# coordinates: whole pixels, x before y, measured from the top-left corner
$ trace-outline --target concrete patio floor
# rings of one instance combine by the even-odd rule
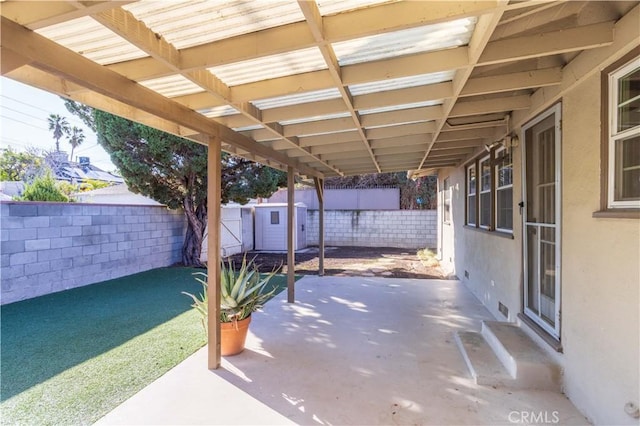
[[[125,424],[248,424],[471,425],[526,424],[534,412],[539,423],[580,424],[588,423],[564,395],[542,391],[528,391],[480,386],[473,382],[452,337],[455,330],[479,330],[482,319],[493,319],[489,313],[465,287],[457,281],[306,276],[296,283],[296,304],[286,304],[286,291],[267,304],[264,311],[254,314],[246,350],[239,355],[223,359],[222,368],[216,371],[207,371],[205,347],[111,412],[96,424],[102,425]]]

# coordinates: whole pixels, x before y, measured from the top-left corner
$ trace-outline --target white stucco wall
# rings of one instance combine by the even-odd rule
[[[596,74],[563,98],[563,192],[562,309],[563,313],[562,336],[564,350],[565,390],[571,400],[597,424],[639,424],[623,412],[625,402],[639,403],[640,325],[640,225],[638,219],[595,219],[591,214],[599,209],[600,159],[600,77]]]
[[[636,219],[593,218],[592,214],[599,209],[600,185],[600,77],[596,73],[562,97],[562,248],[561,341],[564,353],[557,353],[547,344],[542,345],[563,367],[563,391],[586,417],[596,424],[637,425],[638,421],[623,412],[626,402],[640,403],[639,379],[640,375],[640,222]],[[521,146],[514,149],[514,239],[508,239],[465,227],[465,182],[464,168],[439,171],[439,186],[449,176],[452,188],[453,225],[443,225],[439,216],[439,248],[445,266],[449,266],[498,319],[515,321],[517,313],[522,311],[522,220],[517,204],[522,199],[521,150]],[[498,300],[509,307],[509,319],[504,318],[497,310]],[[465,278],[465,271],[469,271],[469,278]]]
[[[522,263],[521,254],[521,218],[516,205],[514,209],[514,232],[513,236],[465,227],[465,168],[449,169],[442,172],[440,185],[445,178],[449,177],[452,190],[452,224],[442,224],[442,239],[440,240],[443,266],[457,276],[485,305],[498,320],[515,322],[521,305],[521,292],[520,288]],[[521,200],[521,174],[519,147],[513,149],[514,163],[514,176],[513,199],[516,204]],[[509,309],[509,314],[506,319],[498,310],[499,301]],[[439,203],[443,202],[440,196]]]

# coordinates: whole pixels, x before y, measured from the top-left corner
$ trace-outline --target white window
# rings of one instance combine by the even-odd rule
[[[489,229],[491,225],[491,174],[490,157],[488,156],[481,159],[479,164],[480,190],[480,211],[479,224],[481,228]]]
[[[444,223],[451,223],[451,191],[449,178],[446,178],[443,183],[443,219]]]
[[[476,198],[476,167],[474,163],[467,168],[467,210],[467,225],[476,226],[476,205],[477,207]]]
[[[610,74],[608,91],[609,95],[609,102],[608,179],[608,208],[640,208],[640,57],[637,57],[630,62]]]
[[[280,218],[279,211],[271,211],[270,214],[270,223],[276,225],[280,224]]]
[[[510,150],[504,149],[496,151],[495,168],[496,190],[495,213],[496,216],[495,221],[496,230],[506,232],[513,232],[513,169],[512,158]]]

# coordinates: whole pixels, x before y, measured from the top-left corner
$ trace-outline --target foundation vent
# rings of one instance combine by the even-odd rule
[[[504,317],[508,319],[509,315],[509,311],[507,307],[503,304],[500,301],[498,304],[498,310],[502,313]]]

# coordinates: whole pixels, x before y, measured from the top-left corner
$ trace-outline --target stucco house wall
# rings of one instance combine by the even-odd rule
[[[622,411],[627,401],[638,403],[639,395],[640,336],[639,332],[640,314],[640,222],[636,219],[593,218],[592,213],[599,210],[600,160],[600,75],[594,75],[563,98],[563,206],[562,294],[564,363],[566,392],[575,404],[599,424],[639,424]]]
[[[601,135],[601,93],[600,72],[593,73],[562,96],[561,186],[562,190],[561,212],[561,334],[562,354],[539,339],[535,339],[563,368],[563,391],[588,419],[596,424],[638,424],[638,420],[625,413],[624,407],[629,401],[637,405],[640,400],[639,380],[640,338],[640,224],[638,219],[596,218],[592,214],[600,209]],[[455,273],[460,279],[485,305],[498,320],[517,322],[527,331],[528,326],[516,317],[523,309],[523,242],[522,220],[517,203],[522,200],[522,145],[513,148],[514,179],[513,194],[513,239],[465,227],[465,166],[439,171],[439,190],[442,191],[444,179],[449,178],[452,194],[452,223],[446,226],[439,215],[439,251],[444,265]],[[498,301],[510,308],[508,317],[503,316],[498,310]],[[439,197],[439,211],[441,211],[443,197]],[[515,129],[523,140],[521,129]],[[536,117],[539,109],[528,118]],[[613,60],[604,63],[601,69]]]

